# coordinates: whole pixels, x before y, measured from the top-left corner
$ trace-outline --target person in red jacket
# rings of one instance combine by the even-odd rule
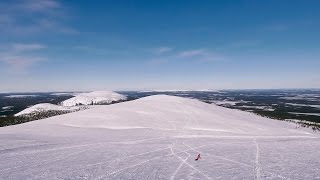
[[[197,160],[201,159],[201,157],[199,153],[197,157],[195,160],[195,161],[199,161]]]

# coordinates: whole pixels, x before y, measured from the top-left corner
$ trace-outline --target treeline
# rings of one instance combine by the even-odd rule
[[[316,116],[306,115],[301,115],[289,114],[291,113],[281,111],[276,109],[275,111],[259,111],[257,110],[253,112],[255,113],[262,116],[267,117],[274,119],[285,121],[292,122],[297,124],[297,127],[304,127],[313,129],[315,131],[320,131],[320,118]]]
[[[50,117],[64,114],[72,112],[70,111],[59,111],[49,110],[51,111],[46,111],[33,113],[26,115],[20,116],[16,116],[0,117],[0,127],[14,125],[28,122],[32,121],[46,118]]]

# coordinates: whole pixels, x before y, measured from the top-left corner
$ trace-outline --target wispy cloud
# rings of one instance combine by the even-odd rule
[[[1,27],[0,32],[8,34],[20,35],[34,33],[49,33],[64,33],[73,34],[77,32],[75,29],[69,26],[64,23],[66,14],[63,7],[58,1],[54,0],[18,0],[14,1],[0,2],[0,25]],[[29,23],[24,23],[27,21]]]
[[[230,43],[229,46],[231,48],[241,48],[254,47],[258,46],[258,45],[263,42],[256,40],[242,40],[240,41],[235,41]]]
[[[285,31],[290,29],[291,28],[290,26],[292,25],[286,24],[271,24],[263,27],[263,30],[270,31]]]
[[[179,55],[181,57],[189,57],[200,56],[204,56],[208,55],[208,52],[204,49],[195,49],[193,50],[189,50],[180,52]]]
[[[187,59],[199,62],[211,62],[222,61],[226,59],[225,57],[215,52],[207,50],[208,49],[195,49],[191,50],[188,50],[180,52],[177,56],[182,59]]]
[[[31,11],[39,12],[48,11],[46,10],[61,8],[61,4],[58,2],[54,0],[25,0],[27,1],[23,1],[19,6],[23,9],[27,9]]]
[[[5,55],[1,57],[0,57],[2,62],[6,63],[7,64],[12,68],[15,70],[25,70],[29,67],[36,64],[37,63],[45,60],[45,58],[41,57],[29,56],[11,55]]]
[[[6,48],[0,52],[0,62],[6,64],[11,68],[15,70],[25,70],[31,66],[36,64],[42,61],[46,60],[46,58],[41,56],[34,55],[35,52],[37,52],[42,49],[46,48],[46,46],[39,44],[33,43],[29,44],[21,43],[16,43],[10,46],[11,47]],[[33,53],[32,55],[28,53]]]
[[[17,52],[29,51],[33,51],[43,49],[47,47],[41,44],[32,43],[32,44],[16,43],[17,44],[13,44],[13,50]]]
[[[172,51],[171,50],[169,54],[157,54],[149,60],[148,59],[147,64],[152,65],[160,65],[169,63],[175,61],[179,61],[182,63],[194,62],[198,62],[202,63],[220,61],[225,59],[224,57],[206,49],[190,49],[188,50],[176,51]]]
[[[153,49],[153,52],[157,54],[162,54],[163,53],[170,52],[174,49],[170,47],[160,47],[158,48]]]

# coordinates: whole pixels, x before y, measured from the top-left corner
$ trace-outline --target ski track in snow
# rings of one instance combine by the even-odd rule
[[[186,165],[193,169],[207,179],[213,179],[202,171],[187,162],[191,155],[188,151],[193,151],[202,154],[206,156],[210,156],[214,157],[230,162],[238,164],[244,166],[254,168],[256,173],[255,174],[256,179],[261,179],[261,171],[259,161],[259,146],[255,137],[253,140],[256,146],[255,166],[253,166],[237,161],[227,158],[207,153],[203,152],[197,149],[209,146],[215,144],[208,144],[206,141],[205,144],[199,145],[195,147],[192,147],[186,143],[182,140],[176,139],[174,144],[181,143],[188,148],[182,151],[176,149],[171,146],[141,153],[128,156],[121,158],[116,159],[112,161],[119,161],[144,155],[159,151],[170,150],[171,153],[161,156],[157,156],[143,161],[114,171],[92,179],[103,179],[115,174],[117,174],[129,169],[141,166],[147,163],[164,157],[170,156],[174,156],[181,161],[181,162],[174,172],[170,179],[175,179],[175,177],[183,166]],[[38,167],[43,165],[47,163],[52,163],[56,161],[63,160],[94,148],[98,148],[107,143],[91,143],[93,144],[88,144],[73,146],[62,148],[58,148],[46,150],[42,152],[49,151],[54,151],[59,150],[76,148],[83,147],[89,147],[82,150],[76,151],[72,153],[62,156],[57,157],[50,159],[45,160],[39,163],[32,163],[13,167],[4,169],[0,169],[1,174],[2,172],[11,170],[13,172],[23,169],[25,167]],[[118,142],[114,144],[134,144],[148,142],[153,142],[158,140],[165,139],[161,137],[162,138],[157,138],[143,139],[135,141],[128,141]],[[87,167],[113,163],[109,161],[110,162],[101,162],[94,164],[88,164]],[[265,172],[279,178],[284,179],[289,179],[279,175],[267,171],[263,171]],[[173,151],[177,151],[179,153],[185,153],[188,155],[187,158],[182,158]],[[24,155],[23,153],[19,155]],[[94,176],[93,174],[89,176]]]
[[[53,158],[41,161],[40,163],[31,163],[20,166],[17,166],[4,169],[1,169],[0,172],[6,171],[14,169],[14,171],[16,171],[22,168],[26,167],[30,168],[31,167],[36,167],[42,165],[46,163],[51,163],[55,161],[59,161],[59,160],[68,158],[81,153],[86,151],[90,149],[100,147],[101,145],[100,146],[90,147],[83,150],[77,151],[74,152],[69,154],[58,157]]]
[[[262,179],[261,178],[261,174],[260,170],[261,171],[260,167],[259,158],[259,152],[260,154],[259,150],[260,152],[259,148],[259,144],[256,142],[256,138],[254,138],[253,141],[256,146],[256,150],[255,163],[255,167],[256,177],[254,177],[258,180]]]
[[[182,161],[177,168],[174,173],[170,178],[172,180],[174,180],[181,167],[184,165],[191,155],[188,153],[187,152],[188,157],[182,160]],[[173,155],[174,154],[175,154],[173,151],[172,147],[170,145],[170,149]],[[181,157],[177,155],[174,156],[178,157],[181,161]]]
[[[188,145],[184,143],[183,144],[190,148],[189,150],[195,151],[195,152],[203,154],[207,156],[211,156],[223,160],[234,163],[247,167],[253,168],[255,171],[255,179],[261,179],[261,172],[259,161],[259,150],[258,143],[257,145],[255,141],[256,146],[257,150],[256,148],[255,166],[254,166],[247,164],[234,160],[228,158],[215,155],[207,153],[206,153],[196,150],[198,148],[193,148]],[[278,174],[277,174],[264,170],[264,172],[265,172],[272,175],[282,179],[290,179]],[[200,147],[204,147],[207,145],[201,145],[203,146],[198,146]],[[210,148],[209,150],[211,150]]]
[[[162,157],[164,157],[172,154],[167,154],[169,155],[159,156],[155,157],[144,161],[136,164],[132,165],[131,166],[120,169],[117,170],[110,173],[108,173],[105,175],[101,176],[95,179],[103,179],[114,174],[116,174],[128,169],[139,166],[146,163],[156,159],[158,159]]]

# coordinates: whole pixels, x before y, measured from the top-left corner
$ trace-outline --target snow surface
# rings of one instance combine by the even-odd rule
[[[32,114],[35,113],[49,111],[66,111],[71,112],[75,111],[80,110],[80,107],[66,107],[53,104],[47,103],[41,103],[30,107],[16,114],[15,115],[15,116],[19,116]]]
[[[79,104],[85,105],[96,104],[107,104],[118,101],[127,99],[126,98],[126,96],[110,91],[96,91],[88,93],[83,93],[79,94],[72,98],[66,100],[61,103],[64,106],[75,106]]]
[[[308,129],[296,129],[295,124],[261,117],[254,114],[204,103],[197,100],[163,95],[156,95],[135,100],[106,106],[95,106],[86,110],[62,115],[18,125],[0,128],[0,179],[320,179],[320,154],[320,135]],[[198,161],[194,160],[200,152],[202,158]]]

